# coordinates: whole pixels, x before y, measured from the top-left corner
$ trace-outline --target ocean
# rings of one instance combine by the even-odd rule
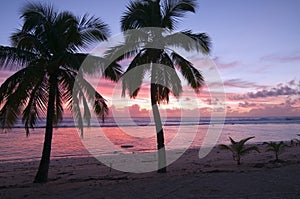
[[[78,157],[90,157],[91,155],[86,148],[93,147],[102,155],[115,155],[119,153],[144,153],[156,151],[156,138],[154,122],[149,118],[107,118],[104,123],[97,121],[92,121],[90,127],[85,127],[83,137],[76,127],[72,118],[65,118],[54,130],[51,159],[61,158]],[[213,134],[209,129],[216,127],[220,128],[216,137],[216,144],[229,144],[229,136],[236,140],[252,136],[256,137],[248,142],[251,143],[259,143],[267,141],[289,141],[295,138],[299,138],[300,130],[300,117],[265,117],[263,118],[226,118],[224,125],[218,124],[218,120],[214,121],[214,125],[210,124],[210,118],[163,118],[163,122],[166,147],[167,150],[175,150],[184,147],[194,148],[202,146],[206,138]],[[14,128],[5,131],[0,129],[0,161],[5,162],[26,161],[39,160],[41,155],[43,145],[45,121],[41,120],[35,129],[31,131],[30,135],[27,137],[21,121],[18,121]],[[123,149],[124,145],[131,146]],[[87,146],[87,143],[92,143],[92,145]]]

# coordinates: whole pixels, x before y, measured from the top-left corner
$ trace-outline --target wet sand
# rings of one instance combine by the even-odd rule
[[[229,151],[223,151],[216,147],[204,158],[198,159],[198,149],[190,149],[186,151],[182,157],[168,167],[168,173],[164,174],[159,174],[155,172],[137,174],[122,172],[112,169],[104,165],[92,157],[82,158],[64,158],[52,160],[49,173],[49,182],[44,184],[36,184],[32,183],[38,166],[38,162],[13,162],[15,163],[4,162],[0,163],[0,198],[300,198],[300,146],[287,147],[279,157],[283,161],[277,162],[273,162],[274,154],[271,152],[265,152],[265,146],[261,144],[257,144],[261,153],[253,152],[247,155],[242,158],[242,164],[238,166]]]

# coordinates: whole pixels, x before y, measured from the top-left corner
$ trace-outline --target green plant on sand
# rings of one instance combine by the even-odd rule
[[[279,155],[287,145],[282,141],[280,142],[274,142],[270,141],[272,142],[265,142],[262,144],[267,145],[267,150],[265,151],[273,151],[275,154],[275,161],[279,161]]]
[[[255,146],[246,147],[245,143],[249,140],[254,138],[255,137],[250,137],[243,139],[239,141],[234,141],[230,136],[229,138],[232,144],[228,145],[222,144],[220,145],[220,149],[224,150],[228,150],[232,152],[233,156],[233,158],[237,163],[237,165],[240,165],[241,163],[241,156],[242,156],[251,152],[251,151],[255,151],[260,152],[258,148]]]

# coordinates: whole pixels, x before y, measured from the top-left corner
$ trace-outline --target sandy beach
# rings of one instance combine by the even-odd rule
[[[242,165],[237,166],[229,151],[221,151],[217,145],[204,159],[198,159],[198,149],[190,149],[186,151],[182,157],[168,167],[168,173],[164,174],[159,174],[155,172],[136,174],[117,171],[109,168],[92,157],[82,158],[64,158],[52,160],[50,167],[49,182],[45,184],[32,184],[38,166],[38,162],[16,162],[12,163],[6,162],[0,164],[0,198],[300,198],[300,146],[287,147],[280,156],[281,162],[273,162],[274,156],[273,152],[265,152],[265,146],[261,144],[257,144],[261,153],[254,152],[247,155],[242,158]]]

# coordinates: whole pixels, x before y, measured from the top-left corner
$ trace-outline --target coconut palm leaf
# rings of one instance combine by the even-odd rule
[[[175,52],[172,52],[171,55],[172,59],[176,66],[178,66],[180,69],[181,74],[183,75],[188,82],[189,85],[194,89],[196,93],[199,93],[200,90],[199,89],[203,86],[204,82],[204,79],[200,71],[195,68],[192,63],[185,59],[181,56]]]
[[[245,144],[245,143],[251,139],[256,138],[253,136],[251,137],[250,137],[243,139],[238,142],[239,144],[237,145],[242,146]],[[232,138],[232,140],[233,140],[233,139]]]
[[[150,68],[150,66],[147,62],[149,58],[148,59],[148,55],[147,51],[144,52],[142,51],[135,56],[124,73],[122,77],[122,96],[126,96],[125,95],[126,90],[128,90],[128,93],[131,98],[135,98],[137,95],[140,89],[140,87],[142,83],[146,73]]]
[[[255,151],[259,153],[261,152],[259,151],[258,147],[254,146],[250,146],[252,147],[248,147],[241,150],[240,154],[243,155],[247,154],[253,151]]]
[[[6,69],[13,70],[18,69],[27,64],[28,64],[35,59],[37,55],[31,52],[13,47],[1,46],[0,47],[0,69]]]
[[[195,13],[196,1],[192,0],[175,1],[169,0],[167,1],[163,1],[162,4],[162,27],[172,30],[175,28],[177,23],[179,22],[180,18],[184,17],[184,16],[186,12],[190,12]]]
[[[93,17],[89,17],[86,13],[80,20],[79,17],[76,21],[80,21],[78,27],[79,34],[80,36],[81,46],[85,48],[96,41],[102,41],[106,40],[109,33],[108,27],[101,19]]]
[[[210,53],[211,46],[211,42],[210,39],[206,33],[193,33],[189,30],[187,31],[183,31],[171,34],[165,36],[164,41],[165,45],[168,46],[172,47],[181,48],[189,52],[190,51],[194,51],[206,54]]]
[[[232,151],[232,148],[224,144],[221,144],[219,147],[221,148],[219,149],[226,150]]]

